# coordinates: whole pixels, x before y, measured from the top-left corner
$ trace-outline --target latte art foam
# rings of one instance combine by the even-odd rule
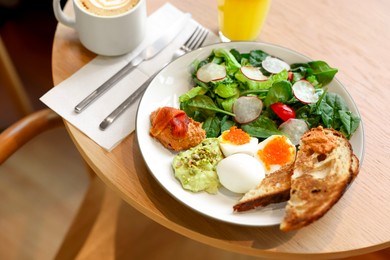
[[[90,0],[90,3],[96,7],[96,8],[107,9],[115,9],[123,7],[131,1],[129,0]]]
[[[133,8],[139,1],[140,0],[79,0],[81,6],[87,11],[94,14],[101,16],[112,16],[121,14],[126,12]]]

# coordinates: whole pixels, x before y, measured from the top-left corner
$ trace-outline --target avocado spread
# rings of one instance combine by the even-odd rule
[[[196,146],[178,154],[174,157],[172,165],[175,173],[175,177],[180,181],[184,189],[194,192],[205,191],[214,194],[218,191],[220,184],[216,171],[216,166],[219,161],[223,159],[223,156],[219,146],[218,138],[206,138],[201,143]]]

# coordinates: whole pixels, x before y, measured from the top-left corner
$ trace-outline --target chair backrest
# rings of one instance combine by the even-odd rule
[[[0,35],[0,77],[2,85],[8,91],[17,111],[20,115],[25,116],[33,112],[33,106],[31,100],[29,100],[27,92],[23,85],[22,81],[19,76],[14,65],[2,40]]]
[[[31,140],[36,136],[50,129],[63,125],[62,118],[50,109],[43,109],[38,111],[24,117],[13,124],[3,131],[0,135],[0,165],[4,162],[15,152],[25,144]]]

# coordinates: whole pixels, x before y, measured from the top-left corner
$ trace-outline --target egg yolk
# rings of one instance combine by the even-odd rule
[[[222,139],[232,144],[239,145],[245,144],[250,142],[250,138],[249,134],[248,134],[241,129],[237,128],[236,126],[232,126],[229,130],[222,133]]]
[[[267,143],[263,149],[258,151],[258,155],[265,165],[268,171],[270,169],[270,165],[283,165],[291,161],[292,152],[292,148],[291,145],[286,142],[286,137],[284,136],[279,136],[272,139]]]

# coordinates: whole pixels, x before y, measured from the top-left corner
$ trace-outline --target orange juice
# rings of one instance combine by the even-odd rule
[[[218,15],[221,38],[224,40],[238,41],[243,40],[255,40],[258,36],[265,20],[268,12],[271,0],[218,0]]]

